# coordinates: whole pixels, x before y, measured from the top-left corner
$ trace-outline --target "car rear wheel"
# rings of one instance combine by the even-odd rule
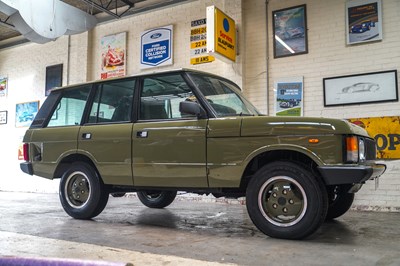
[[[89,164],[78,162],[80,163],[73,163],[63,175],[60,182],[59,195],[62,206],[67,214],[76,219],[90,219],[100,214],[104,209],[107,204],[109,195],[102,181],[95,170]]]
[[[176,191],[138,191],[137,195],[140,201],[146,206],[150,208],[163,208],[168,206],[173,202],[176,197],[177,193]]]
[[[339,186],[336,186],[329,188],[328,192],[329,198],[329,203],[328,212],[326,218],[326,220],[331,220],[339,217],[346,213],[351,207],[353,203],[355,195],[354,193],[348,193],[348,189],[345,188],[347,187]]]
[[[318,229],[325,219],[328,206],[328,202],[326,190],[319,178],[313,174],[306,168],[290,162],[281,161],[268,164],[261,168],[253,177],[250,181],[246,193],[246,204],[250,218],[259,230],[271,237],[287,239],[301,239],[310,235]]]

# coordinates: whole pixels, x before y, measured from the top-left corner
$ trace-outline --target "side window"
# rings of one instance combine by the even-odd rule
[[[120,81],[109,82],[97,85],[95,97],[93,104],[91,108],[89,119],[88,123],[97,123],[120,122],[126,122],[131,121],[132,106],[134,91],[135,84],[135,80],[124,80]]]
[[[68,126],[76,125],[80,125],[85,106],[87,101],[90,90],[92,85],[88,85],[64,91],[57,106],[52,115],[47,127]]]
[[[179,104],[183,101],[195,101],[196,99],[192,92],[180,74],[176,74],[172,75],[165,75],[156,77],[146,78],[144,79],[140,102],[140,109],[139,120],[152,120],[175,119],[181,119],[194,118],[194,116],[189,116],[186,114],[181,114],[179,110]]]

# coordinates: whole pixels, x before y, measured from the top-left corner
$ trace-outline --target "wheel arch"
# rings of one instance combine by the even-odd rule
[[[75,154],[71,154],[63,158],[58,164],[54,173],[53,178],[61,178],[63,174],[73,162],[82,162],[86,163],[92,167],[100,177],[99,173],[97,168],[91,159],[87,156],[82,154],[76,153]]]
[[[280,146],[265,147],[254,152],[246,158],[247,163],[244,171],[242,177],[240,187],[246,189],[249,181],[257,171],[265,165],[272,162],[277,161],[290,161],[304,166],[314,172],[318,173],[318,177],[320,175],[317,166],[324,164],[317,155],[306,148],[294,145],[285,145],[283,148],[281,144]]]

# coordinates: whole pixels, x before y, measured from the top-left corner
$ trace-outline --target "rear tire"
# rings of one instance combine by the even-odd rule
[[[328,193],[329,195],[329,203],[328,212],[326,218],[326,220],[331,220],[339,217],[345,214],[351,207],[353,203],[355,195],[354,193],[348,193],[346,188],[342,186],[337,186],[330,188]]]
[[[150,208],[163,208],[168,206],[173,202],[176,197],[177,193],[176,191],[138,191],[137,195],[140,201],[146,206]]]
[[[76,162],[71,164],[67,171],[62,176],[59,189],[59,195],[62,206],[67,214],[76,219],[90,219],[100,214],[104,209],[107,204],[109,195],[102,181],[95,170],[88,164],[80,162]]]
[[[302,239],[312,234],[318,229],[325,219],[327,213],[328,203],[327,193],[325,188],[319,178],[306,168],[290,162],[282,161],[270,163],[259,169],[250,181],[246,193],[246,204],[250,218],[259,230],[270,237],[288,239]]]

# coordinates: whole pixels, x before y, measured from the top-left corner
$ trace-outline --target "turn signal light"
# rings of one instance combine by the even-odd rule
[[[350,136],[346,138],[346,143],[347,157],[347,161],[352,162],[358,162],[358,155],[359,145],[358,147],[359,142],[357,137],[355,136]]]
[[[311,139],[307,140],[310,142],[308,143],[315,144],[319,143],[319,139],[318,139],[314,138],[316,139]]]

